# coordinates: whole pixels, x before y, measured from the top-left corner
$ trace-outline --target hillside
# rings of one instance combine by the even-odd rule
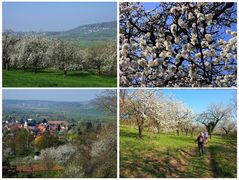
[[[110,22],[105,22],[93,24],[83,25],[77,27],[66,31],[45,32],[12,32],[12,34],[14,34],[18,36],[33,35],[42,36],[46,36],[50,38],[57,38],[69,41],[72,41],[80,44],[80,46],[87,47],[92,45],[96,43],[102,43],[106,41],[112,40],[116,40],[117,32],[117,21],[112,21]]]
[[[97,43],[101,43],[107,41],[116,39],[117,31],[117,22],[115,21],[111,21],[113,22],[107,22],[94,24],[84,25],[80,26],[70,30],[61,32],[58,34],[52,35],[48,34],[48,36],[52,37],[56,37],[61,39],[73,41],[79,41],[81,46],[90,46],[93,44]]]
[[[107,114],[100,109],[90,101],[80,102],[69,102],[51,101],[29,100],[3,100],[3,120],[5,117],[5,120],[11,117],[19,121],[22,117],[31,118],[37,120],[41,120],[44,118],[49,119],[66,120],[71,122],[84,121],[89,121],[87,120],[93,121],[97,120],[106,121],[110,121],[115,120],[115,118]]]

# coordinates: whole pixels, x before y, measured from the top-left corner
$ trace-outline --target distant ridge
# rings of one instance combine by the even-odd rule
[[[91,24],[81,25],[75,28],[69,30],[63,31],[58,31],[38,32],[15,32],[11,31],[10,33],[20,36],[30,35],[45,36],[49,37],[50,38],[57,38],[69,41],[80,42],[81,47],[82,46],[90,46],[96,43],[100,43],[111,40],[116,40],[117,34],[117,21],[109,21],[111,22],[106,22]]]
[[[68,33],[76,33],[80,31],[92,32],[92,30],[105,31],[103,30],[109,29],[113,30],[117,28],[117,21],[113,21],[109,22],[105,22],[92,24],[82,25],[67,31],[63,31],[63,32]]]
[[[20,100],[8,99],[4,99],[2,103],[3,113],[3,117],[8,117],[12,116],[17,119],[21,119],[23,117],[27,117],[35,119],[41,119],[45,118],[50,119],[55,119],[73,121],[72,119],[76,120],[76,122],[85,119],[90,120],[101,120],[107,122],[112,122],[115,120],[115,116],[109,115],[97,106],[92,100],[79,102],[69,101],[58,101],[36,100]]]

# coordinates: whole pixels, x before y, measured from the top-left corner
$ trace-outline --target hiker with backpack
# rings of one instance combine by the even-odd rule
[[[204,138],[204,134],[205,133],[201,132],[195,141],[196,142],[198,143],[198,147],[200,155],[200,156],[204,155],[204,145],[205,139]]]

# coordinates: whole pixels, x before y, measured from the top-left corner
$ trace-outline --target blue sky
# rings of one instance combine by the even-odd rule
[[[173,95],[177,99],[183,101],[187,106],[191,108],[197,113],[204,111],[208,105],[215,103],[222,103],[227,104],[231,101],[236,90],[228,89],[198,89],[165,89],[161,91],[166,95]],[[104,90],[71,90],[59,89],[57,90],[53,89],[31,90],[27,89],[23,90],[16,90],[4,89],[3,92],[3,99],[9,99],[32,100],[38,100],[61,101],[85,101],[94,99],[98,95]]]
[[[158,93],[162,93],[167,96],[172,96],[176,99],[183,102],[185,106],[190,108],[196,113],[200,113],[206,110],[207,108],[210,104],[214,104],[221,103],[225,105],[230,104],[236,92],[236,90],[232,89],[164,89],[162,90],[158,90]],[[132,89],[128,91],[131,93],[133,91]]]
[[[26,100],[39,100],[58,101],[71,101],[78,102],[91,100],[93,99],[103,91],[104,90],[68,90],[60,89],[56,90],[54,89],[48,90],[50,89],[44,90],[31,90],[27,89],[29,90],[3,90],[3,99],[7,99]]]
[[[164,94],[172,95],[179,100],[183,101],[188,107],[192,108],[194,112],[199,113],[203,111],[207,108],[207,106],[211,104],[218,103],[229,104],[233,97],[233,95],[236,91],[237,90],[227,89],[224,90],[220,89],[185,89],[183,90],[179,89],[175,89],[173,90],[162,90]]]
[[[68,30],[76,27],[80,25],[97,23],[117,20],[117,3],[113,2],[3,2],[3,30],[10,29],[14,31],[59,31]]]

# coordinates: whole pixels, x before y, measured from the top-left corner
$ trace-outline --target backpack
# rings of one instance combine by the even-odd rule
[[[203,141],[203,137],[201,135],[199,138],[199,142],[202,143]]]

